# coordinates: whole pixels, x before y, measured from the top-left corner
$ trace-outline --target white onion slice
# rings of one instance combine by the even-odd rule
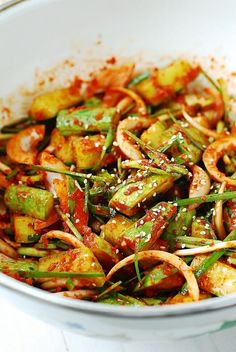
[[[136,260],[155,260],[167,262],[167,263],[172,265],[180,271],[187,281],[189,294],[195,302],[199,300],[199,289],[197,281],[192,270],[182,259],[175,255],[171,253],[166,252],[157,250],[149,250],[147,251],[143,251],[136,254],[137,255],[133,254],[125,258],[119,262],[111,269],[107,275],[106,280],[109,281],[114,274],[120,269],[132,263]]]

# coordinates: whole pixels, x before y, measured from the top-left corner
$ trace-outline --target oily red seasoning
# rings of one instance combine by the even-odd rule
[[[134,192],[138,191],[139,187],[137,186],[133,186],[131,185],[124,193],[125,195],[129,195],[133,193]]]
[[[88,209],[87,211],[84,211],[85,205],[85,199],[84,192],[83,192],[78,188],[77,188],[70,198],[75,202],[74,215],[73,214],[74,223],[75,227],[79,230],[78,231],[82,233],[83,228],[88,225],[89,215]]]
[[[74,80],[69,88],[69,91],[71,95],[81,94],[80,93],[81,87],[83,83],[83,79],[82,81],[79,77],[75,77]]]
[[[232,201],[227,201],[226,206],[226,208],[224,214],[224,222],[226,222],[228,227],[229,231],[232,231],[236,229],[236,203]]]
[[[107,62],[105,63],[113,65],[116,63],[116,58],[113,56],[105,61]]]
[[[28,110],[30,118],[0,130],[0,271],[19,280],[51,292],[78,299],[88,299],[94,302],[136,305],[157,305],[191,302],[217,295],[236,293],[236,262],[233,256],[236,239],[234,232],[236,225],[236,179],[236,148],[235,125],[233,118],[232,98],[227,91],[227,85],[222,78],[212,82],[201,68],[184,60],[177,60],[165,67],[136,71],[133,62],[118,66],[116,57],[111,56],[99,71],[91,73],[88,80],[84,81],[78,73],[69,87],[64,87],[36,96]],[[219,229],[224,229],[229,243],[223,243]],[[55,79],[51,73],[43,85]],[[193,81],[200,75],[204,75],[204,80]],[[68,68],[75,65],[65,61]],[[215,256],[216,248],[223,248]]]

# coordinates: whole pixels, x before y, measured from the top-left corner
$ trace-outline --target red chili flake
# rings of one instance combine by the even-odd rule
[[[103,117],[103,113],[101,112],[99,113],[95,116],[95,120],[98,121],[102,119]]]
[[[99,88],[99,83],[97,79],[96,78],[92,78],[88,85],[86,89],[86,94],[87,98],[91,97],[92,96],[96,93],[97,89],[98,91],[100,87]]]
[[[44,113],[41,111],[36,111],[34,114],[35,120],[39,121],[44,119]]]
[[[124,195],[129,195],[137,191],[138,191],[139,187],[138,189],[138,186],[133,186],[131,185],[124,193]]]
[[[42,237],[42,241],[44,248],[47,248],[48,246],[48,238],[47,238],[43,236]]]
[[[81,86],[83,82],[83,80],[82,80],[78,77],[76,76],[74,79],[74,80],[69,88],[69,90],[70,94],[75,95],[79,94],[80,92]]]
[[[74,220],[74,224],[76,228],[77,228],[79,232],[82,232],[84,226],[87,226],[89,218],[89,214],[87,210],[87,212],[84,212],[84,207],[85,201],[84,192],[83,192],[78,188],[77,188],[70,198],[75,201],[75,205],[74,216],[73,215]],[[75,221],[78,220],[80,221]]]
[[[105,167],[110,164],[115,162],[117,159],[113,153],[108,153],[110,154],[106,154],[102,162],[101,166],[104,167]]]
[[[108,64],[111,64],[112,65],[116,63],[116,59],[113,55],[112,57],[106,60],[107,65]]]

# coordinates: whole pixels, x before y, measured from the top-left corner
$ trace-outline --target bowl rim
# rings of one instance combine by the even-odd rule
[[[196,316],[213,313],[231,308],[236,306],[236,293],[221,297],[215,297],[200,301],[182,304],[155,306],[147,306],[143,307],[137,306],[118,306],[81,300],[75,300],[70,298],[62,297],[56,295],[43,290],[18,281],[17,280],[6,275],[7,274],[0,273],[0,292],[2,287],[14,291],[30,298],[40,300],[41,302],[56,306],[69,310],[94,315],[100,315],[108,317],[124,318],[128,319],[137,318],[145,319],[156,318],[166,318],[175,317],[177,318],[190,316]]]
[[[140,307],[130,306],[114,306],[109,304],[105,304],[80,300],[76,300],[55,295],[43,290],[18,281],[0,272],[0,292],[2,287],[8,290],[14,291],[19,294],[35,299],[39,300],[44,303],[87,314],[98,315],[109,317],[124,318],[128,319],[137,318],[145,319],[156,318],[168,318],[173,317],[180,318],[178,317],[196,316],[213,313],[231,308],[236,307],[236,293],[221,297],[215,297],[200,301],[182,304],[155,306]],[[13,0],[0,7],[1,22],[8,19],[11,16],[32,6],[42,6],[46,4],[48,0],[35,1]]]

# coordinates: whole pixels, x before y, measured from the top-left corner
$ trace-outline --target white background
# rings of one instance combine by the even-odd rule
[[[38,320],[33,317],[34,313],[32,311],[32,317],[25,314],[18,310],[0,297],[0,352],[93,352],[155,352],[236,352],[236,328],[234,328],[213,334],[191,339],[177,341],[153,342],[144,342],[146,343],[137,342],[121,343],[113,341],[105,341],[86,337],[59,330]]]

